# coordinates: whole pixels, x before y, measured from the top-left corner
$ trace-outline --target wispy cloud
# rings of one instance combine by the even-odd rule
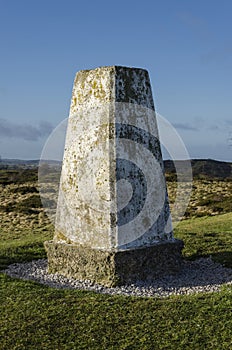
[[[231,120],[227,120],[225,121],[227,125],[231,125],[232,127],[232,118]]]
[[[175,128],[183,130],[192,131],[198,131],[198,128],[195,127],[185,123],[175,123],[173,124]]]
[[[221,121],[217,123],[209,124],[205,125],[204,129],[207,130],[212,131],[225,133],[231,130],[232,131],[231,127],[232,125],[232,120],[221,120]]]
[[[52,125],[49,123],[45,121],[41,121],[38,126],[36,126],[28,124],[19,124],[8,121],[5,119],[1,119],[0,117],[0,137],[11,138],[16,138],[23,139],[29,141],[36,141],[40,138],[49,134],[52,130]]]
[[[177,17],[179,20],[183,25],[194,33],[202,39],[208,39],[212,36],[208,28],[207,23],[207,22],[200,17],[188,11],[181,11],[176,13]]]
[[[200,59],[203,64],[214,63],[220,63],[226,61],[227,59],[231,59],[232,53],[232,43],[230,42],[231,43],[224,44],[224,46],[213,48],[212,50],[205,53],[201,55]]]
[[[201,17],[196,16],[192,13],[187,11],[181,11],[177,13],[177,16],[181,21],[190,26],[198,28],[202,25],[203,26],[205,25],[205,21],[200,18]]]
[[[210,127],[209,125],[207,129],[213,131],[220,131],[221,130],[219,126],[217,125],[210,125]]]
[[[229,148],[232,148],[232,132],[230,132],[227,139],[228,144]]]

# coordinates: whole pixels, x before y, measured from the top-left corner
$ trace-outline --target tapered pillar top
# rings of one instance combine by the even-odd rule
[[[74,82],[71,106],[70,111],[70,115],[74,115],[81,109],[87,105],[91,104],[102,103],[117,102],[137,104],[152,109],[154,109],[151,86],[148,71],[144,69],[118,66],[107,66],[89,70],[82,70],[77,73]]]

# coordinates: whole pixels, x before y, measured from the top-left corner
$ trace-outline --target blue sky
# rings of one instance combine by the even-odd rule
[[[185,143],[191,158],[209,158],[232,161],[232,23],[231,18],[232,4],[230,0],[213,1],[205,0],[121,1],[113,2],[109,1],[45,0],[36,1],[30,0],[0,0],[0,41],[1,45],[0,62],[0,155],[4,158],[36,159],[40,157],[43,145],[52,129],[68,116],[73,81],[76,71],[110,65],[132,66],[145,68],[149,71],[157,112],[174,125]]]

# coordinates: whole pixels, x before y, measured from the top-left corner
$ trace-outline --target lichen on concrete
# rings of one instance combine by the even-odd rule
[[[92,264],[99,262],[96,274],[105,273],[117,280],[114,270],[123,260],[115,253],[128,252],[120,256],[127,256],[129,251],[136,251],[136,249],[147,249],[163,242],[174,243],[168,199],[163,169],[163,164],[150,81],[148,73],[145,69],[112,66],[77,72],[74,83],[67,131],[55,225],[55,234],[53,242],[45,245],[48,252],[49,263],[50,269],[67,272],[71,269],[69,265],[75,255],[78,262],[76,267],[77,271],[84,261],[88,261],[86,270],[92,279]],[[106,261],[112,261],[112,266],[107,266]],[[131,266],[135,263],[136,254],[132,254],[134,262]],[[65,250],[70,258],[65,258]],[[81,254],[82,260],[78,259],[78,254]],[[63,261],[64,266],[56,261]],[[58,258],[59,253],[64,257]]]
[[[182,266],[181,252],[183,248],[183,242],[179,240],[169,242],[164,242],[145,248],[134,249],[116,252],[96,249],[73,244],[69,244],[49,242],[45,242],[45,248],[48,254],[49,268],[49,273],[58,273],[71,278],[75,278],[79,280],[90,280],[94,283],[96,283],[111,287],[118,285],[129,284],[139,280],[143,281],[155,279],[165,274],[173,275],[179,272]]]

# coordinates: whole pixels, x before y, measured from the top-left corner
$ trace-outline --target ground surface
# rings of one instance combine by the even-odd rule
[[[0,350],[29,349],[71,349],[211,349],[230,349],[232,345],[232,288],[228,286],[216,293],[204,293],[188,296],[173,296],[165,299],[102,295],[90,292],[53,289],[36,283],[23,281],[8,277],[1,273],[0,278],[0,325]],[[0,266],[1,270],[11,263],[31,260],[46,257],[42,242],[53,237],[53,227],[42,208],[37,186],[37,170],[15,170],[9,171],[2,169],[0,173]],[[216,261],[232,268],[232,237],[231,180],[210,178],[194,179],[194,187],[186,217],[176,228],[175,236],[185,241],[184,257],[191,260],[204,256],[211,256]],[[168,180],[170,202],[173,203],[175,184]]]

